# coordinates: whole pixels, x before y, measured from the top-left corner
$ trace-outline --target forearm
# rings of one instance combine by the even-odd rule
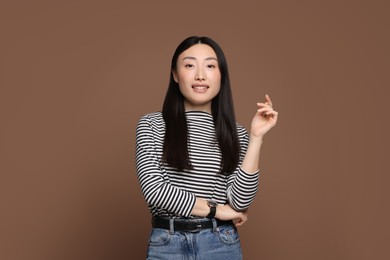
[[[207,205],[207,201],[206,199],[196,198],[196,200],[193,208],[191,214],[192,215],[194,216],[205,217],[209,214],[210,210],[209,206]]]
[[[215,218],[222,220],[241,220],[246,217],[243,212],[239,212],[235,210],[228,204],[222,205],[224,204],[219,204],[216,209],[216,213]],[[206,217],[210,212],[210,208],[207,203],[207,199],[197,198],[196,197],[196,201],[192,210],[191,215],[201,217]]]
[[[259,174],[259,166],[260,150],[262,142],[262,138],[251,136],[248,140],[246,148],[244,153],[243,160],[239,168],[235,174],[229,177],[229,187],[227,193],[228,200],[231,207],[238,211],[242,211],[246,210],[253,201],[258,190]]]
[[[254,174],[258,172],[259,168],[260,153],[262,142],[262,136],[252,136],[251,134],[249,141],[248,148],[242,163],[241,167],[246,173],[250,174]]]
[[[260,150],[262,142],[262,137],[251,136],[248,143],[248,147],[241,165],[243,171],[239,170],[238,175],[234,179],[233,187],[228,195],[231,205],[219,205],[217,210],[216,217],[223,215],[220,217],[225,218],[231,214],[235,214],[236,211],[241,211],[246,209],[252,201],[257,191]],[[206,199],[197,198],[191,212],[191,215],[205,217],[209,214],[210,210]],[[236,209],[237,210],[232,209],[231,206]]]
[[[249,143],[248,148],[246,155],[242,164],[242,169],[248,173],[254,172],[258,170],[259,166],[260,150],[262,142],[263,137],[270,129],[276,125],[277,120],[278,116],[278,112],[274,111],[272,107],[272,102],[269,96],[265,95],[266,102],[262,103],[257,103],[258,109],[251,123],[251,127]]]

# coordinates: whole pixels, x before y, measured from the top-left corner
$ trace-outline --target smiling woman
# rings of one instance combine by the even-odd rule
[[[226,59],[220,46],[210,38],[193,36],[186,39],[177,47],[172,59],[170,80],[162,111],[145,115],[138,122],[136,137],[136,161],[138,178],[145,199],[152,215],[152,228],[147,255],[147,259],[180,259],[189,255],[199,259],[242,259],[242,255],[239,236],[236,227],[245,223],[247,219],[247,210],[254,198],[258,189],[260,149],[263,137],[277,122],[278,113],[273,110],[270,98],[267,94],[265,102],[257,104],[258,108],[252,120],[250,134],[236,122]]]
[[[211,113],[211,100],[219,93],[221,81],[221,75],[219,69],[217,56],[212,48],[205,44],[198,44],[189,48],[179,55],[176,68],[173,71],[174,81],[179,84],[180,90],[185,99],[184,104],[186,111],[196,110]]]

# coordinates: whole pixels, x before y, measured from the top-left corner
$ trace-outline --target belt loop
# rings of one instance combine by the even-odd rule
[[[174,233],[174,218],[170,218],[169,220],[170,234],[173,235]]]
[[[217,222],[215,218],[213,218],[211,219],[213,226],[213,232],[214,234],[217,230]]]

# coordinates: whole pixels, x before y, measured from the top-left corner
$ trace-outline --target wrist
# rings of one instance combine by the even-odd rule
[[[225,206],[226,205],[223,205],[219,204],[217,208],[216,215],[215,213],[215,218],[222,220],[223,219],[222,215],[223,217],[223,213]]]
[[[211,199],[209,200],[207,200],[207,204],[210,209],[210,210],[207,216],[206,217],[210,219],[215,218],[218,205],[216,201]]]
[[[260,144],[260,146],[263,142],[263,135],[259,135],[259,136],[251,134],[250,133],[249,140],[249,141],[253,143]]]

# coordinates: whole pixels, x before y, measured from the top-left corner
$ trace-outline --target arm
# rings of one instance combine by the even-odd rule
[[[156,150],[156,143],[154,132],[162,129],[153,129],[150,118],[147,116],[143,116],[140,120],[137,126],[136,137],[136,161],[137,173],[142,192],[147,203],[150,205],[162,208],[174,213],[185,217],[189,217],[195,204],[196,198],[194,194],[182,190],[169,184],[164,177],[163,173],[160,166],[161,160]]]
[[[216,209],[216,213],[215,218],[222,220],[233,220],[236,226],[240,226],[244,224],[247,220],[249,215],[245,212],[240,212],[235,210],[228,204],[223,205],[219,204]],[[207,204],[207,200],[199,198],[196,198],[196,201],[192,211],[192,215],[203,217],[205,217],[209,214],[210,210],[209,206]]]
[[[251,126],[251,130],[248,148],[246,155],[241,166],[244,171],[249,172],[253,172],[258,171],[259,165],[260,152],[262,141],[264,136],[270,129],[276,125],[278,116],[278,112],[274,111],[272,106],[272,102],[269,96],[265,95],[266,101],[265,103],[257,103],[258,109],[252,121]]]
[[[258,190],[259,176],[259,172],[257,169],[252,172],[247,172],[242,168],[242,164],[245,159],[248,159],[249,136],[245,128],[242,127],[238,129],[241,149],[240,154],[240,159],[239,166],[234,173],[229,175],[228,180],[227,196],[229,203],[231,207],[238,211],[243,211],[247,209],[253,201],[255,197]]]
[[[273,110],[270,97],[266,95],[266,103],[258,103],[258,109],[251,123],[251,132],[249,138],[249,142],[247,134],[244,141],[241,142],[244,155],[241,166],[236,173],[231,176],[229,181],[231,184],[228,189],[228,197],[230,205],[235,209],[239,211],[245,210],[253,200],[256,194],[258,185],[259,165],[260,153],[263,137],[272,127],[276,125],[278,113]]]

